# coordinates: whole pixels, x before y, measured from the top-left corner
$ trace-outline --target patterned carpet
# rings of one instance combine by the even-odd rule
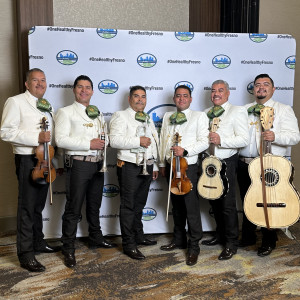
[[[169,241],[171,236],[167,234],[152,236],[158,240],[158,245],[149,247],[139,247],[146,256],[146,261],[135,261],[122,254],[121,248],[89,250],[84,239],[78,240],[76,253],[77,265],[74,269],[68,269],[62,262],[63,257],[60,252],[52,254],[41,254],[37,256],[38,260],[46,266],[46,271],[42,273],[31,273],[21,268],[16,256],[15,239],[14,235],[0,237],[0,244],[5,246],[0,246],[0,299],[145,299],[265,299],[300,299],[300,226],[299,222],[290,229],[298,240],[291,240],[280,230],[278,246],[270,256],[262,258],[256,255],[256,246],[239,249],[237,254],[230,260],[220,262],[217,258],[221,251],[221,247],[217,245],[212,247],[202,246],[198,262],[195,266],[190,267],[185,264],[185,250],[178,250],[171,252],[163,252],[158,248]],[[121,237],[113,237],[112,240],[120,245]],[[205,234],[205,238],[210,238],[209,234]]]

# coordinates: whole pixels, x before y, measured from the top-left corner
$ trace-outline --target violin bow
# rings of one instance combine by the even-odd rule
[[[171,159],[170,170],[169,181],[168,196],[167,206],[166,221],[168,222],[169,205],[170,203],[171,186],[172,176],[173,159],[173,151],[171,151]]]
[[[47,147],[48,149],[47,154],[48,158],[47,156],[48,162],[48,168],[49,180],[49,184],[50,200],[50,205],[54,204],[53,203],[52,190],[52,182],[51,171],[50,156],[49,151],[50,153],[49,147],[49,143],[47,143]]]
[[[52,184],[51,169],[50,152],[49,142],[46,143],[47,147],[47,153],[48,167],[49,183],[50,200],[50,205],[54,204],[53,203],[52,190]],[[45,116],[43,119],[46,125],[47,120]]]

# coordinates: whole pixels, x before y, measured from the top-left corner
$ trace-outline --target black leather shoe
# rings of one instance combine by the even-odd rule
[[[238,247],[242,247],[240,248],[244,247],[251,246],[256,244],[256,241],[250,241],[241,239],[240,241],[239,239]]]
[[[130,258],[140,260],[145,259],[145,256],[136,248],[137,249],[128,250],[124,250],[124,254],[128,255]]]
[[[258,248],[257,255],[262,257],[270,255],[272,251],[275,247],[267,246],[262,246]]]
[[[103,248],[113,248],[117,247],[117,244],[106,241],[108,240],[103,239],[103,240],[95,242],[93,242],[89,241],[89,247],[90,249]]]
[[[234,250],[226,247],[226,249],[225,247],[219,256],[218,259],[221,260],[226,260],[231,259],[233,255],[237,253],[237,250]]]
[[[219,241],[216,237],[211,238],[213,239],[204,240],[200,243],[203,245],[209,246],[213,246],[221,243]]]
[[[69,268],[72,268],[76,266],[76,261],[74,253],[63,253],[64,255],[64,261],[65,265]]]
[[[185,249],[188,247],[186,246],[182,246],[174,244],[176,243],[171,242],[170,244],[164,245],[160,247],[161,250],[166,251],[171,251],[177,249]]]
[[[31,258],[28,258],[21,261],[20,262],[21,267],[26,269],[31,272],[41,272],[45,271],[46,268],[40,263],[37,261],[35,257]]]
[[[188,253],[186,261],[186,264],[190,266],[195,265],[197,263],[198,257],[199,254],[193,253]]]
[[[153,241],[146,238],[143,240],[136,243],[139,245],[149,246],[156,245],[157,243],[157,241]]]
[[[61,246],[53,246],[45,245],[45,246],[38,248],[37,248],[34,250],[35,254],[44,253],[52,253],[57,252],[61,250]]]

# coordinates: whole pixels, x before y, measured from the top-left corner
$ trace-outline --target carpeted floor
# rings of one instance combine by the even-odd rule
[[[37,256],[38,260],[46,266],[46,271],[42,273],[31,273],[21,268],[16,256],[15,239],[14,235],[0,237],[0,245],[12,244],[0,247],[0,299],[145,299],[269,299],[300,299],[300,226],[299,222],[290,229],[298,240],[290,240],[280,230],[278,246],[270,256],[262,258],[256,255],[256,246],[239,249],[237,254],[230,260],[220,262],[217,258],[222,249],[219,245],[211,247],[201,245],[201,252],[197,265],[190,267],[185,264],[185,250],[178,250],[171,252],[164,252],[159,249],[161,245],[170,241],[172,235],[166,234],[151,236],[158,240],[158,245],[139,248],[147,258],[143,261],[135,261],[122,254],[121,247],[113,249],[101,249],[89,250],[84,239],[78,240],[76,253],[77,265],[74,269],[69,269],[63,265],[63,257],[60,252],[52,254],[41,254]],[[120,245],[121,241],[120,237],[113,237],[112,240]],[[208,238],[210,234],[205,234],[204,238]]]

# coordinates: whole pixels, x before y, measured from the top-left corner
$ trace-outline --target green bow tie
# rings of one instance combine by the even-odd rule
[[[45,112],[50,112],[52,111],[52,107],[50,103],[45,99],[43,98],[39,98],[41,99],[38,99],[37,103],[37,107],[40,111]]]
[[[85,109],[87,115],[92,119],[94,119],[100,115],[100,113],[97,107],[93,105],[89,105],[88,107],[87,105],[86,111]]]
[[[177,112],[173,113],[170,117],[170,122],[172,125],[176,124],[180,125],[187,121],[186,116],[183,112]]]
[[[143,122],[147,121],[148,123],[148,121],[150,118],[150,117],[147,113],[143,112],[137,112],[135,115],[135,119],[138,121]]]
[[[260,112],[263,107],[264,109],[264,105],[262,104],[256,104],[248,108],[248,114],[249,114],[253,113],[254,115],[259,117],[260,116]]]
[[[224,109],[222,106],[218,106],[219,105],[212,107],[207,113],[207,117],[208,115],[209,119],[213,119],[213,118],[221,116],[225,110]]]

